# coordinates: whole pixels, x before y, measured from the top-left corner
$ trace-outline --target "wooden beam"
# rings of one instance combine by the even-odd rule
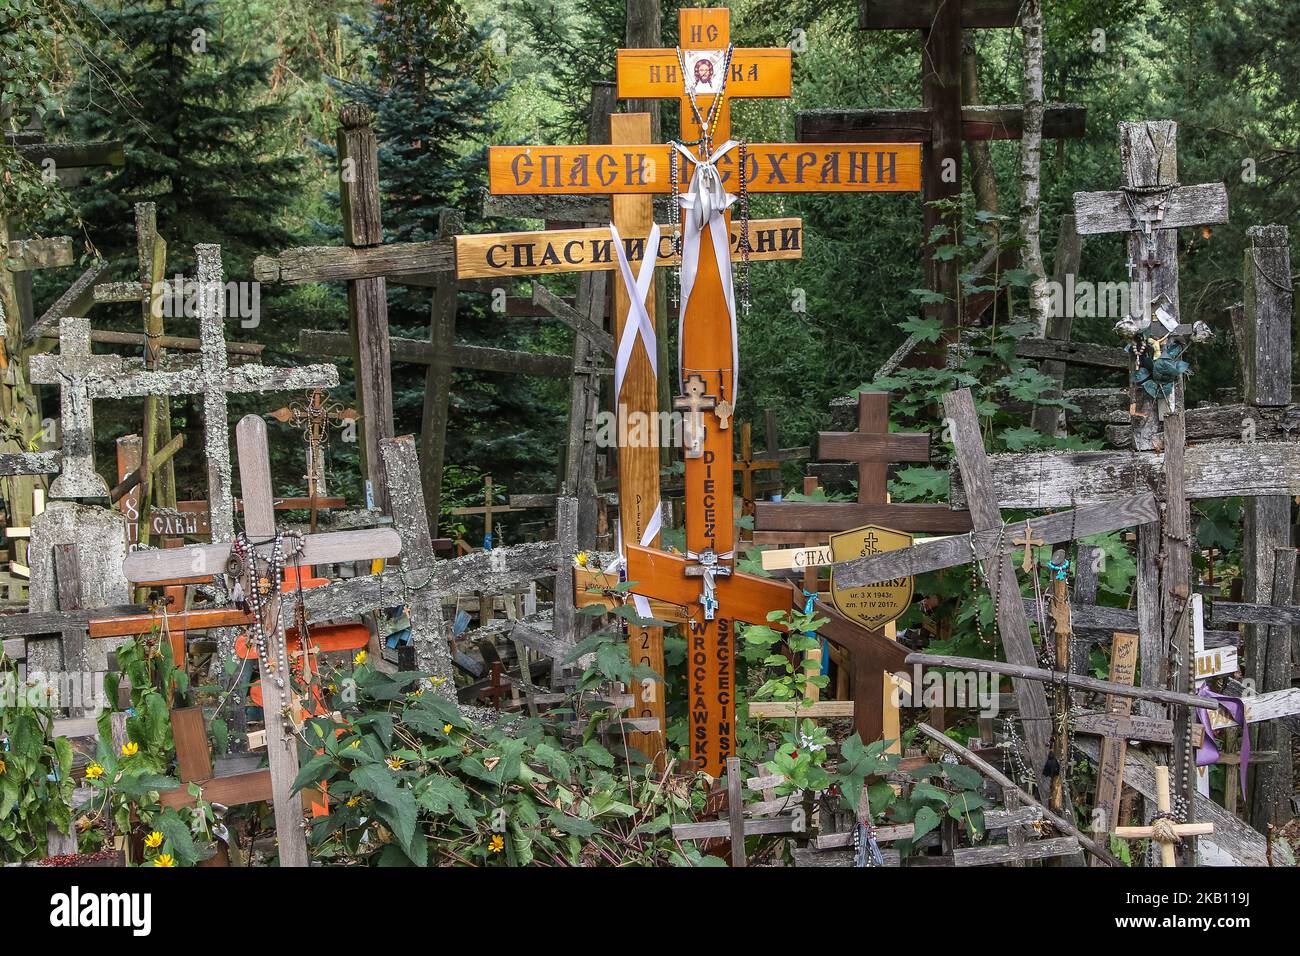
[[[897,577],[908,576],[969,563],[974,555],[979,558],[995,557],[995,549],[1006,544],[1006,530],[1000,526],[968,534],[922,542],[909,548],[854,559],[834,565],[837,579],[842,585],[850,587],[864,586]],[[1033,533],[1048,542],[1080,538],[1124,529],[1156,519],[1159,515],[1159,505],[1154,495],[1148,493],[1105,504],[1085,506],[1074,510],[1035,518],[1032,522]]]
[[[931,142],[933,121],[930,110],[923,108],[879,109],[830,109],[800,110],[796,115],[796,139],[801,142]],[[961,110],[961,134],[963,141],[1016,140],[1021,138],[1023,126],[1022,107],[1015,105],[962,105]],[[1045,109],[1043,134],[1045,138],[1062,139],[1083,137],[1087,108],[1074,104],[1050,104]]]
[[[451,272],[455,269],[454,245],[449,241],[425,241],[427,242],[396,243],[357,248],[328,246],[291,248],[270,256],[258,256],[253,263],[254,280],[270,284],[297,284],[309,282],[343,281],[383,277],[399,283],[404,276]]]

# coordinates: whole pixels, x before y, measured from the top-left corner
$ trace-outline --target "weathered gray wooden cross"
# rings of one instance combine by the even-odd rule
[[[281,866],[307,866],[308,860],[299,799],[291,794],[299,763],[295,728],[299,721],[299,704],[291,683],[287,649],[275,636],[289,603],[282,600],[277,581],[272,582],[259,625],[265,635],[273,671],[286,679],[282,689],[270,674],[262,674],[263,705]],[[236,431],[244,515],[244,530],[258,555],[265,561],[277,541],[266,427],[263,418],[251,414],[240,421]],[[139,583],[225,573],[233,548],[225,542],[156,551],[139,551],[128,556],[123,566],[128,581]],[[304,535],[301,550],[287,565],[299,567],[345,561],[395,557],[401,549],[401,536],[391,528]],[[257,568],[244,566],[242,586],[247,594],[256,586]]]
[[[203,346],[198,366],[150,370],[120,356],[91,354],[89,319],[64,316],[60,326],[61,354],[32,356],[31,375],[33,383],[61,385],[63,405],[64,455],[63,472],[51,488],[51,498],[105,498],[109,490],[94,468],[92,402],[97,399],[115,399],[151,395],[203,394],[208,480],[213,540],[229,540],[233,533],[233,503],[229,465],[228,394],[337,386],[338,370],[329,364],[281,368],[253,364],[230,368],[223,330],[220,247],[213,245],[196,245],[200,335]]]

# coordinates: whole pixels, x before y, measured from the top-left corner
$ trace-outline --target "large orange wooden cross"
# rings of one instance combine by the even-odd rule
[[[701,227],[694,284],[682,303],[680,383],[696,411],[686,413],[695,425],[702,423],[702,442],[686,451],[686,559],[677,559],[627,543],[628,578],[644,596],[687,606],[689,613],[690,754],[702,771],[718,777],[734,749],[734,622],[765,622],[767,611],[791,608],[789,589],[758,588],[772,600],[740,600],[742,593],[753,597],[758,580],[731,573],[735,540],[731,413],[735,406],[735,339],[732,328],[732,289],[723,280],[712,239],[713,228],[731,229],[726,211]],[[680,182],[673,183],[673,144],[493,147],[489,159],[491,190],[507,194],[647,194],[671,192],[707,167],[708,149],[727,143],[730,133],[730,97],[787,97],[792,92],[789,49],[735,49],[726,57],[730,44],[729,11],[721,8],[679,10],[680,49],[620,50],[618,54],[618,94],[623,99],[678,98],[682,102],[680,140],[688,145],[703,138],[684,80],[696,85],[695,108],[713,123],[705,145],[690,145],[691,160],[680,163]],[[918,191],[921,150],[908,144],[751,144],[716,155],[716,178],[727,193],[739,194],[742,156],[745,187],[751,192],[818,191]]]

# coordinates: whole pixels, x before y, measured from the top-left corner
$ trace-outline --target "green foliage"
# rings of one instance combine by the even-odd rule
[[[352,675],[356,702],[342,704],[342,722],[320,717],[307,722],[303,737],[311,750],[321,752],[304,763],[295,785],[297,789],[328,782],[332,813],[315,821],[310,836],[314,857],[334,863],[386,866],[466,865],[470,866],[701,865],[703,858],[692,843],[677,844],[670,836],[670,824],[702,803],[704,793],[668,786],[632,771],[594,738],[595,714],[579,713],[587,728],[576,743],[557,738],[553,725],[526,718],[510,726],[474,723],[463,717],[455,704],[432,691],[406,690],[424,675],[408,673],[385,675],[363,664]]]
[[[41,858],[47,855],[47,840],[50,827],[66,834],[71,832],[71,802],[74,785],[72,774],[73,753],[67,738],[53,736],[54,711],[47,703],[44,687],[23,682],[12,661],[0,654],[0,767],[0,862],[12,863]]]

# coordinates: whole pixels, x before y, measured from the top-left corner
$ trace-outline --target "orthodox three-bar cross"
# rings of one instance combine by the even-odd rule
[[[768,611],[791,607],[788,592],[775,604],[752,608],[744,618],[727,606],[734,545],[732,432],[728,420],[735,407],[737,377],[734,297],[729,278],[729,206],[743,188],[753,192],[806,191],[913,191],[919,188],[919,149],[915,146],[735,144],[730,141],[729,99],[734,96],[784,97],[790,94],[790,52],[784,49],[735,50],[730,46],[729,12],[724,9],[679,10],[680,49],[624,50],[618,53],[619,96],[632,99],[677,98],[682,104],[681,144],[611,147],[495,147],[489,160],[492,192],[518,194],[587,192],[626,194],[677,192],[678,156],[682,178],[691,182],[681,201],[684,220],[680,379],[683,385],[698,376],[714,406],[705,416],[699,450],[689,449],[686,464],[687,514],[687,561],[671,560],[628,544],[628,575],[641,594],[691,607],[688,643],[691,706],[690,755],[702,771],[718,777],[734,748],[734,620],[763,621]]]
[[[262,688],[269,761],[281,866],[306,866],[308,862],[300,802],[292,797],[292,785],[300,768],[294,726],[301,714],[292,683],[286,680],[282,688],[272,675],[262,674]],[[264,559],[278,548],[265,421],[251,414],[240,421],[236,434],[244,512],[244,531],[258,556]],[[128,582],[143,583],[226,573],[233,551],[230,542],[163,550],[136,552],[128,556],[123,566]],[[285,559],[288,566],[307,567],[335,562],[394,557],[401,549],[401,537],[392,527],[305,535],[298,553]],[[275,675],[290,675],[288,652],[284,642],[272,639],[281,622],[279,581],[272,581],[258,623],[266,637],[268,658]],[[258,569],[245,566],[241,570],[243,593],[252,594]]]

